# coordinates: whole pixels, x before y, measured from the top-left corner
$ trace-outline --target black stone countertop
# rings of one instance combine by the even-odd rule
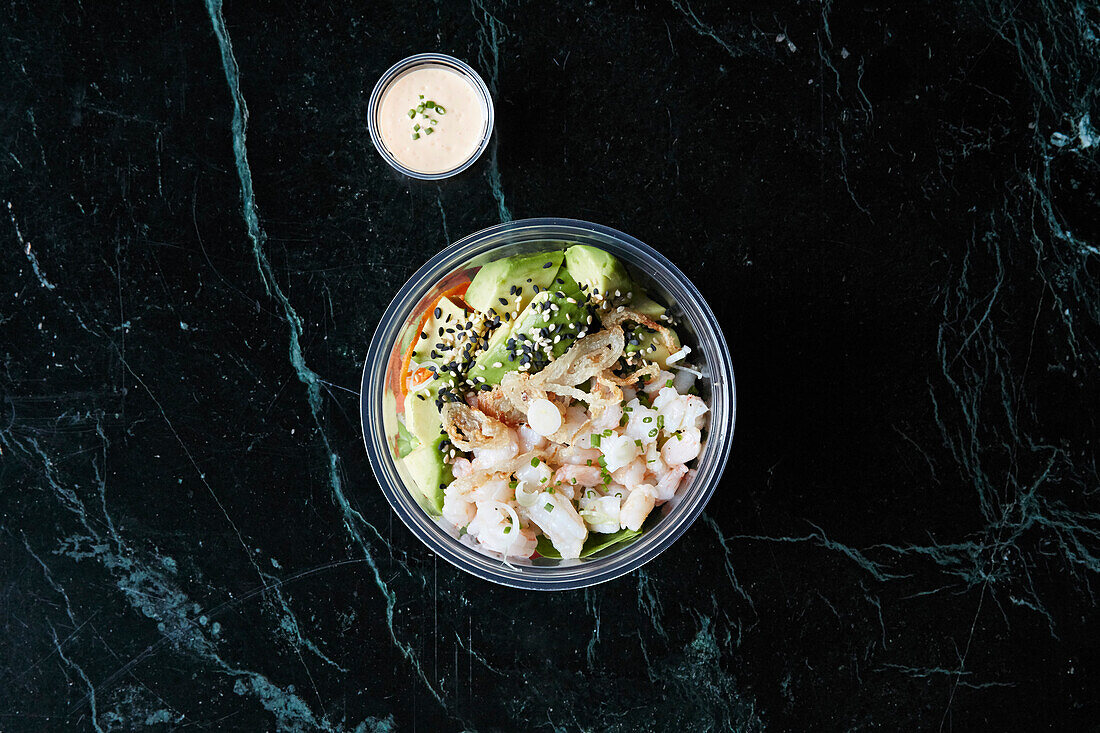
[[[1100,569],[1100,482],[1097,465],[1100,346],[1100,207],[1098,203],[1100,12],[1089,2],[846,3],[814,2],[460,3],[69,3],[14,0],[0,12],[0,669],[0,730],[441,730],[1016,729],[1093,727],[1100,712],[1096,586]],[[367,344],[385,306],[410,274],[444,245],[503,219],[562,215],[616,226],[661,250],[695,280],[724,325],[737,369],[740,413],[729,468],[705,515],[679,542],[641,571],[586,591],[540,594],[487,585],[437,560],[391,513],[362,449],[357,390]],[[486,78],[497,104],[497,140],[469,172],[437,185],[397,177],[371,147],[364,116],[373,81],[398,58],[433,49],[464,58]]]

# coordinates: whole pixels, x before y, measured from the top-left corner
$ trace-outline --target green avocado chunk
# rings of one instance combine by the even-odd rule
[[[487,263],[476,273],[464,296],[465,301],[473,308],[487,314],[491,308],[501,314],[507,310],[515,312],[521,311],[536,295],[535,285],[540,291],[549,288],[565,257],[562,250],[513,256]]]
[[[628,336],[627,343],[624,349],[625,354],[639,353],[641,357],[648,361],[655,362],[664,370],[667,366],[667,360],[671,353],[665,346],[658,333],[643,326],[637,326]],[[680,342],[679,337],[673,329],[669,328],[672,340],[675,345],[675,350],[679,350]]]
[[[452,328],[455,324],[465,322],[467,318],[467,312],[448,298],[444,297],[438,301],[435,308],[426,321],[422,334],[416,334],[417,343],[413,351],[413,360],[420,362],[428,358],[434,346],[441,339],[440,329]]]
[[[442,433],[430,441],[422,442],[420,446],[411,451],[404,459],[405,465],[412,477],[418,490],[426,501],[427,507],[437,514],[441,513],[444,495],[443,488],[453,480],[453,476],[450,465],[444,462],[444,457],[439,448],[443,441],[447,439],[447,433]]]
[[[435,386],[441,380],[434,380],[433,384],[424,389],[407,394],[404,403],[405,428],[422,444],[432,442],[442,429],[440,411],[435,402],[435,392],[439,390]]]
[[[630,308],[633,310],[654,319],[658,319],[660,315],[664,314],[667,309],[659,303],[645,294],[645,289],[637,283],[632,283],[629,291],[633,293]]]
[[[508,324],[504,324],[493,334],[487,347],[478,357],[470,373],[471,377],[484,379],[484,384],[497,385],[505,373],[518,370],[523,363],[530,363],[532,372],[538,371],[553,358],[561,356],[575,341],[578,331],[589,327],[588,318],[592,315],[585,296],[567,268],[563,266],[556,273],[548,289],[541,289],[522,312]]]
[[[584,245],[573,245],[565,251],[565,265],[573,277],[591,295],[608,294],[614,297],[615,291],[619,291],[622,296],[631,291],[632,283],[622,263],[610,253],[595,247]]]

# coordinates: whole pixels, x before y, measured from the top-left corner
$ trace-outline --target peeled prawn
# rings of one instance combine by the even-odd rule
[[[623,503],[620,513],[620,525],[622,529],[638,530],[654,507],[656,498],[656,488],[650,485],[644,484],[630,492]]]
[[[669,466],[687,463],[699,455],[701,448],[701,434],[698,429],[692,428],[683,431],[669,438],[661,448],[661,457]]]

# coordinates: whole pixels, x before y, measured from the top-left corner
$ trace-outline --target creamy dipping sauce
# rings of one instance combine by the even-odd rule
[[[416,172],[428,174],[448,172],[461,165],[477,152],[484,136],[487,114],[483,97],[466,77],[445,67],[426,65],[406,72],[391,83],[382,95],[377,118],[379,133],[385,147],[401,165]]]

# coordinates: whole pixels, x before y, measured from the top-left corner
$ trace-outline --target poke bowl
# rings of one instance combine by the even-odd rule
[[[462,570],[492,582],[523,589],[562,590],[585,587],[627,574],[662,553],[690,527],[717,489],[729,455],[735,420],[735,385],[729,350],[714,314],[692,282],[660,253],[629,235],[601,225],[571,219],[545,218],[508,222],[477,232],[446,248],[421,267],[396,294],[373,335],[364,366],[361,393],[362,428],[369,459],[383,493],[403,523],[436,554]]]

